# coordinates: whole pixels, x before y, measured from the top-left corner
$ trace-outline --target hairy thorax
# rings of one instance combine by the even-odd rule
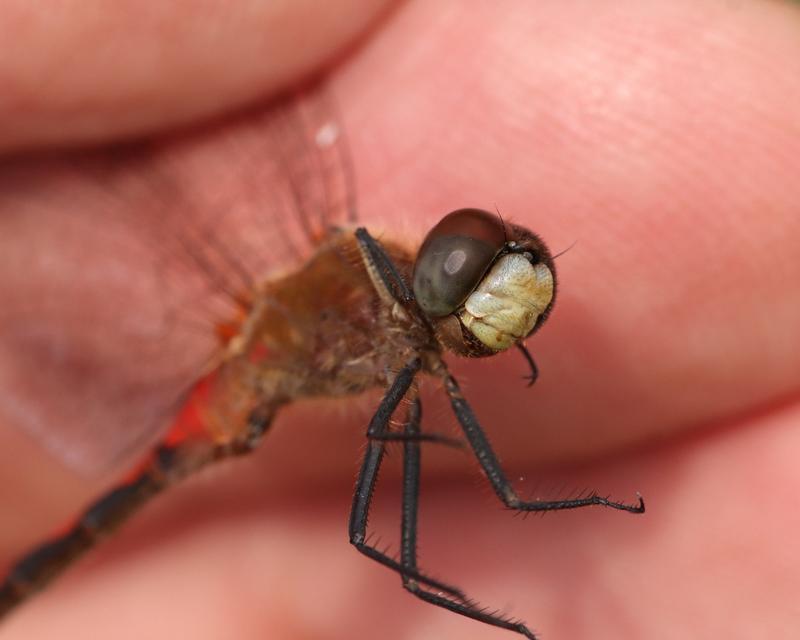
[[[254,296],[252,309],[242,323],[239,333],[229,342],[226,356],[214,375],[208,400],[207,417],[217,434],[230,433],[257,407],[273,413],[279,406],[299,397],[320,396],[334,397],[360,393],[370,388],[384,385],[412,354],[436,346],[427,344],[395,305],[387,304],[373,284],[361,257],[355,237],[349,229],[332,232],[304,265],[290,274],[264,282]],[[413,262],[410,253],[398,245],[384,241],[384,247],[401,273],[407,278]]]

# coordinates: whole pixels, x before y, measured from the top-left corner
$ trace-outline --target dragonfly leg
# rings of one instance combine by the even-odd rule
[[[369,438],[361,469],[358,476],[350,515],[349,528],[350,543],[361,553],[403,576],[408,576],[421,583],[457,598],[464,597],[458,589],[428,577],[417,571],[416,567],[408,567],[367,542],[367,521],[378,474],[385,452],[385,442],[380,437],[388,428],[389,422],[398,404],[410,389],[422,363],[416,357],[399,372],[384,397],[370,422],[367,433]]]
[[[483,430],[469,405],[463,396],[456,381],[445,369],[443,375],[445,387],[455,414],[483,470],[496,494],[508,508],[524,512],[539,512],[579,508],[596,505],[634,513],[644,513],[645,507],[643,499],[639,496],[638,502],[634,504],[613,501],[594,492],[590,495],[582,498],[550,501],[525,501],[520,498],[509,482]]]
[[[521,352],[529,367],[530,373],[522,377],[528,380],[528,387],[532,386],[538,378],[539,374],[538,368],[533,358],[525,345],[521,342],[516,344],[517,348]]]
[[[420,433],[421,409],[419,399],[415,398],[410,406],[404,431],[409,437],[404,446],[403,488],[401,532],[401,563],[405,568],[417,570],[417,520],[418,512],[421,457],[419,441],[412,436]],[[406,590],[426,602],[493,626],[517,632],[530,639],[535,640],[535,636],[524,623],[509,619],[496,613],[490,613],[472,601],[465,598],[456,599],[440,593],[434,593],[426,589],[407,572],[402,575],[403,586]]]
[[[0,585],[0,619],[28,597],[46,586],[73,562],[124,522],[149,500],[165,489],[210,463],[253,451],[271,422],[272,412],[257,410],[251,416],[247,427],[240,437],[229,443],[217,444],[210,441],[192,441],[176,444],[162,444],[155,447],[131,478],[102,496],[87,508],[75,523],[58,536],[32,550],[16,563]]]
[[[461,439],[451,437],[436,433],[418,433],[414,434],[403,432],[389,432],[371,436],[372,439],[380,440],[384,442],[406,442],[412,440],[418,442],[429,442],[441,444],[457,449],[464,450],[465,444]]]
[[[386,302],[396,302],[414,315],[418,315],[413,294],[392,261],[378,241],[373,238],[364,227],[356,229],[355,236],[360,248],[363,261],[377,291]]]

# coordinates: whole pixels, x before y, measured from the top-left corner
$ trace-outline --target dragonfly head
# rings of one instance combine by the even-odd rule
[[[442,344],[459,355],[478,357],[493,355],[517,344],[536,331],[549,314],[554,301],[556,281],[553,260],[544,242],[525,228],[505,223],[497,216],[479,209],[460,209],[450,213],[429,231],[417,255],[413,275],[413,291],[418,304],[431,321]]]

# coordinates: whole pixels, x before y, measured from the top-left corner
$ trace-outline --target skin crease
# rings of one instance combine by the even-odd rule
[[[577,244],[557,261],[560,288],[553,315],[529,344],[542,374],[532,391],[517,378],[525,369],[517,354],[456,366],[466,394],[522,491],[564,495],[589,486],[627,500],[640,490],[649,505],[644,517],[590,509],[521,520],[498,508],[470,457],[425,447],[420,565],[491,607],[509,609],[545,638],[795,637],[800,617],[796,452],[800,441],[800,287],[797,159],[800,154],[800,12],[791,3],[702,1],[585,3],[577,1],[475,5],[469,13],[448,2],[408,2],[388,15],[333,67],[331,80],[358,170],[360,215],[369,229],[416,242],[444,212],[463,206],[492,207],[543,236],[555,253]],[[172,638],[510,638],[514,636],[417,602],[402,592],[399,578],[361,557],[346,544],[346,520],[356,461],[374,395],[322,425],[314,408],[294,407],[279,419],[267,445],[252,458],[210,471],[152,504],[114,539],[0,627],[0,639],[59,637]],[[10,559],[90,499],[109,480],[79,478],[51,461],[3,416],[0,472],[3,557]],[[26,112],[5,111],[2,143],[7,150],[109,140],[192,120],[179,95],[160,99],[158,111],[131,128],[130,113],[143,109],[140,85],[125,86],[123,65],[113,104],[131,103],[129,112],[102,105],[102,85],[80,84],[87,98],[81,122],[63,118],[57,92],[36,105],[37,125]],[[397,455],[383,482],[371,524],[395,550]],[[283,84],[244,71],[261,63],[245,56],[229,63],[258,94],[269,95]],[[218,48],[271,29],[267,20],[243,22],[219,37]],[[442,400],[425,404],[425,428],[446,431],[453,423]],[[187,95],[225,85],[223,73],[181,83]],[[0,233],[1,253],[26,242],[25,236]],[[152,87],[172,86],[178,71],[167,66]],[[337,47],[326,42],[316,60],[323,64]],[[43,48],[39,66],[56,69]],[[63,208],[55,201],[49,210],[55,223]],[[64,252],[62,242],[35,251]],[[45,285],[32,278],[30,296]]]

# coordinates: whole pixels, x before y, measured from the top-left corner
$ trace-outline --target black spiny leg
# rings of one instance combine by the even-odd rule
[[[524,623],[508,619],[498,614],[489,613],[464,597],[457,599],[427,590],[412,576],[417,569],[417,522],[419,495],[420,459],[419,428],[421,417],[421,406],[418,398],[414,398],[409,408],[404,431],[405,435],[401,535],[401,563],[404,570],[401,574],[404,588],[421,600],[453,612],[496,627],[516,632],[532,640],[537,639]]]
[[[612,501],[595,493],[583,498],[551,501],[522,501],[510,484],[487,438],[469,405],[464,398],[455,380],[448,372],[443,375],[446,391],[450,399],[453,410],[477,458],[493,489],[500,499],[508,508],[525,512],[562,510],[597,505],[634,513],[644,513],[645,508],[644,502],[640,495],[637,505]]]
[[[421,583],[457,598],[463,598],[463,594],[457,589],[428,577],[411,568],[406,567],[368,543],[366,533],[369,510],[378,474],[385,450],[385,442],[382,437],[388,429],[389,422],[397,406],[410,388],[421,365],[420,360],[416,357],[400,371],[387,391],[371,421],[367,433],[369,438],[361,469],[358,476],[350,515],[349,528],[350,541],[361,553],[401,575],[410,577]]]
[[[525,358],[531,372],[523,378],[528,380],[528,387],[532,386],[538,378],[539,374],[538,368],[533,358],[523,343],[517,343],[516,346]]]
[[[372,237],[364,227],[355,230],[355,236],[358,243],[364,265],[376,291],[385,303],[396,303],[421,324],[432,330],[428,319],[418,306],[411,290],[380,243]]]
[[[407,304],[414,300],[413,295],[394,265],[378,242],[363,227],[356,230],[355,235],[362,251],[362,255],[369,272],[378,276],[393,299],[402,304]]]

